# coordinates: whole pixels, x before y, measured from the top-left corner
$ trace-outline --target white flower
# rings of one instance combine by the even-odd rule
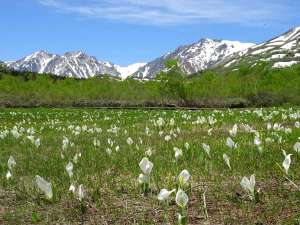
[[[74,163],[70,162],[66,165],[66,168],[65,168],[70,178],[73,176],[73,164]]]
[[[69,191],[75,193],[76,189],[74,185],[72,183],[69,188]]]
[[[50,182],[48,182],[41,177],[37,175],[35,180],[38,187],[45,195],[47,198],[48,199],[52,199],[53,195],[52,188],[52,186]]]
[[[230,148],[233,149],[237,148],[237,145],[229,136],[226,141],[226,145]]]
[[[145,157],[140,161],[139,166],[140,168],[145,175],[150,175],[151,172],[153,167],[153,163],[152,162],[148,160],[149,159]]]
[[[140,174],[138,178],[138,179],[139,184],[146,184],[150,182],[150,179],[148,175]]]
[[[228,155],[224,153],[223,156],[223,158],[227,166],[231,169],[230,160],[231,159],[227,156]]]
[[[181,157],[183,155],[182,150],[176,147],[173,148],[173,149],[175,153],[174,152],[175,156],[175,159],[178,160],[180,156]]]
[[[254,140],[254,144],[257,146],[260,146],[261,145],[261,141],[259,136],[255,136]]]
[[[168,142],[171,140],[171,136],[170,135],[166,135],[165,137],[165,141]]]
[[[190,178],[190,174],[187,170],[183,170],[179,175],[178,178],[179,184],[182,186],[186,185]]]
[[[95,147],[100,147],[100,141],[98,139],[94,138],[93,141],[94,148]]]
[[[16,162],[13,156],[10,156],[7,163],[9,170],[12,171],[13,169],[14,166],[15,168]]]
[[[151,148],[149,147],[145,153],[146,156],[150,157],[153,153]]]
[[[175,200],[177,205],[182,208],[185,208],[188,202],[188,197],[186,193],[181,189],[180,188],[177,192]]]
[[[169,191],[166,189],[162,189],[158,195],[158,197],[157,197],[159,201],[163,201],[168,200],[169,196],[174,192],[177,190],[174,189],[170,191]]]
[[[295,145],[293,147],[294,151],[297,151],[295,152],[300,153],[300,142],[299,142],[295,143]]]
[[[164,125],[164,121],[163,118],[160,117],[156,122],[157,126],[161,127],[162,126]]]
[[[77,194],[77,198],[81,201],[84,199],[85,195],[85,191],[83,185],[81,185],[83,184],[79,185]]]
[[[288,171],[290,167],[291,162],[291,158],[292,154],[286,154],[286,153],[283,149],[283,153],[285,157],[285,158],[282,164],[283,167],[287,175],[288,175]]]
[[[108,156],[109,154],[109,157],[112,153],[112,150],[110,148],[106,148],[106,152]]]
[[[185,145],[186,150],[189,150],[190,146],[189,143],[186,142]]]
[[[254,174],[250,176],[250,179],[246,178],[248,177],[243,177],[243,178],[240,184],[242,187],[248,194],[251,200],[254,200],[255,198],[255,176]]]
[[[39,138],[34,141],[34,146],[35,144],[36,148],[39,148],[41,143]]]
[[[127,139],[127,143],[128,145],[132,145],[133,143],[133,142],[132,138],[128,137]]]
[[[230,131],[229,129],[229,132],[230,136],[235,137],[236,137],[238,128],[237,124],[236,123]]]
[[[12,177],[12,173],[8,170],[8,172],[6,174],[6,179],[8,180]]]
[[[202,146],[206,154],[210,157],[210,146],[204,143],[203,142]]]

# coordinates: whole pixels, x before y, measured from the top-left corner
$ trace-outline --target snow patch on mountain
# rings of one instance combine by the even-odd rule
[[[192,45],[182,46],[176,49],[175,51],[158,58],[142,67],[134,74],[135,77],[143,79],[147,78],[153,78],[158,73],[164,69],[164,62],[169,59],[176,59],[178,62],[180,67],[185,73],[190,74],[196,73],[205,69],[210,68],[223,59],[228,56],[234,53],[242,51],[256,45],[251,43],[243,43],[236,41],[217,40],[207,39],[201,39],[200,41],[193,44]]]
[[[146,63],[134,63],[136,64],[132,64],[126,67],[119,66],[117,65],[115,66],[116,70],[120,73],[123,80],[125,79],[136,72],[142,67],[146,65]]]
[[[300,58],[299,60],[300,52],[300,27],[296,27],[281,35],[274,38],[268,41],[252,47],[248,49],[241,54],[235,54],[225,59],[218,64],[220,66],[231,67],[235,68],[239,66],[240,63],[246,63],[253,66],[257,64],[260,61],[267,61],[273,65],[273,68],[282,68],[291,66],[300,63]]]
[[[20,60],[13,62],[7,62],[6,65],[11,68],[18,71],[25,71],[41,73],[42,74],[47,73],[56,75],[61,76],[77,78],[84,79],[100,75],[108,74],[113,76],[120,77],[121,75],[117,70],[115,65],[109,62],[98,61],[95,57],[89,56],[81,51],[68,52],[63,55],[62,56],[48,53],[44,51],[38,51]]]

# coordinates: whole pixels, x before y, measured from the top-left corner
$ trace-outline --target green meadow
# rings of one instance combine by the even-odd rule
[[[300,224],[300,218],[300,122],[300,109],[296,107],[212,110],[149,110],[61,109],[1,109],[0,114],[0,224],[152,224]],[[167,195],[162,195],[161,189],[168,189]]]

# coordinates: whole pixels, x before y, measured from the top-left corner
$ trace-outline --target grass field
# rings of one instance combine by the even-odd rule
[[[300,130],[300,108],[276,108],[229,110],[175,111],[151,110],[45,109],[4,109],[0,111],[0,224],[150,224],[178,224],[178,213],[188,218],[188,224],[300,224],[300,148],[299,144]],[[150,183],[141,185],[138,181],[139,175],[143,173],[138,163],[145,157],[154,164],[151,173],[147,172]],[[53,196],[49,195],[38,186],[36,180],[37,175],[50,182]],[[248,190],[240,184],[244,176],[248,177],[255,173],[255,190]],[[174,199],[180,188],[188,195],[188,203],[180,207]],[[169,190],[176,189],[165,201],[158,201],[158,195],[163,187]],[[190,179],[186,183],[177,176],[185,169],[190,173]],[[69,190],[71,184],[76,188],[74,192]],[[291,164],[287,161],[291,156]],[[151,169],[149,162],[147,169]]]

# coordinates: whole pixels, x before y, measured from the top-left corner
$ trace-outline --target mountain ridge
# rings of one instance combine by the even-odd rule
[[[82,51],[73,51],[67,52],[62,55],[55,54],[49,53],[43,50],[40,50],[29,55],[19,60],[10,62],[4,62],[8,67],[18,71],[25,71],[41,73],[48,73],[53,74],[58,76],[71,77],[82,79],[85,79],[100,75],[108,74],[116,77],[124,79],[131,74],[128,73],[134,73],[138,68],[145,64],[134,64],[127,67],[122,67],[118,65],[114,64],[110,62],[98,60],[96,57],[87,55]]]

